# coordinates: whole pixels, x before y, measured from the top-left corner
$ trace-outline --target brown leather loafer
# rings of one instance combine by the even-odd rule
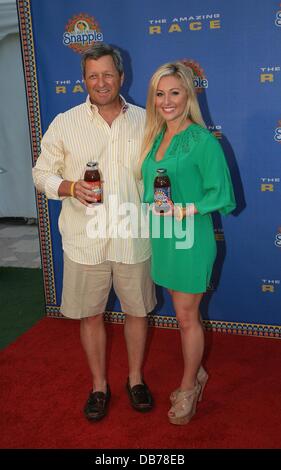
[[[129,378],[128,378],[126,386],[128,394],[132,407],[136,410],[142,412],[150,411],[152,409],[153,405],[153,399],[150,391],[147,385],[143,382],[142,384],[138,384],[132,387],[130,385]]]
[[[90,392],[89,396],[84,408],[84,413],[87,419],[91,421],[98,421],[106,416],[111,394],[110,389],[108,384],[106,393],[99,391],[94,392]]]

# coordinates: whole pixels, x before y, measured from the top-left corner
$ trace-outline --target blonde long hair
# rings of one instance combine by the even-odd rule
[[[141,167],[142,163],[150,149],[156,136],[165,127],[165,121],[157,111],[156,109],[155,102],[156,93],[160,79],[167,76],[174,76],[180,79],[188,97],[185,112],[182,121],[183,122],[188,118],[194,123],[201,125],[202,127],[206,127],[200,109],[193,81],[194,76],[191,68],[180,62],[175,62],[173,63],[167,63],[159,67],[152,76],[150,81],[146,105],[146,119],[144,135],[138,169],[138,175],[141,179]]]

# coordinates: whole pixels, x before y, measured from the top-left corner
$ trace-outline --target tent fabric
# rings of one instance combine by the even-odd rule
[[[18,33],[18,20],[17,15],[16,0],[0,0],[0,41],[9,34]]]
[[[0,66],[1,70],[0,79],[0,100],[1,104],[0,119],[0,217],[13,217],[36,218],[35,195],[31,172],[32,163],[28,119],[24,79],[16,4],[16,0],[0,0]]]

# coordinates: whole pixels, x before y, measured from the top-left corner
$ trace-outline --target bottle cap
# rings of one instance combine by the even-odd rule
[[[91,162],[93,161],[87,163],[88,168],[89,167],[94,167],[98,165],[98,162]]]

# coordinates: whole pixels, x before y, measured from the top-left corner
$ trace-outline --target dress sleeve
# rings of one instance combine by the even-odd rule
[[[198,148],[198,165],[199,171],[202,177],[203,191],[204,194],[201,200],[193,201],[199,213],[202,215],[215,211],[219,211],[221,214],[225,215],[231,212],[235,209],[236,205],[234,193],[230,174],[223,151],[216,138],[211,135],[209,135]]]

